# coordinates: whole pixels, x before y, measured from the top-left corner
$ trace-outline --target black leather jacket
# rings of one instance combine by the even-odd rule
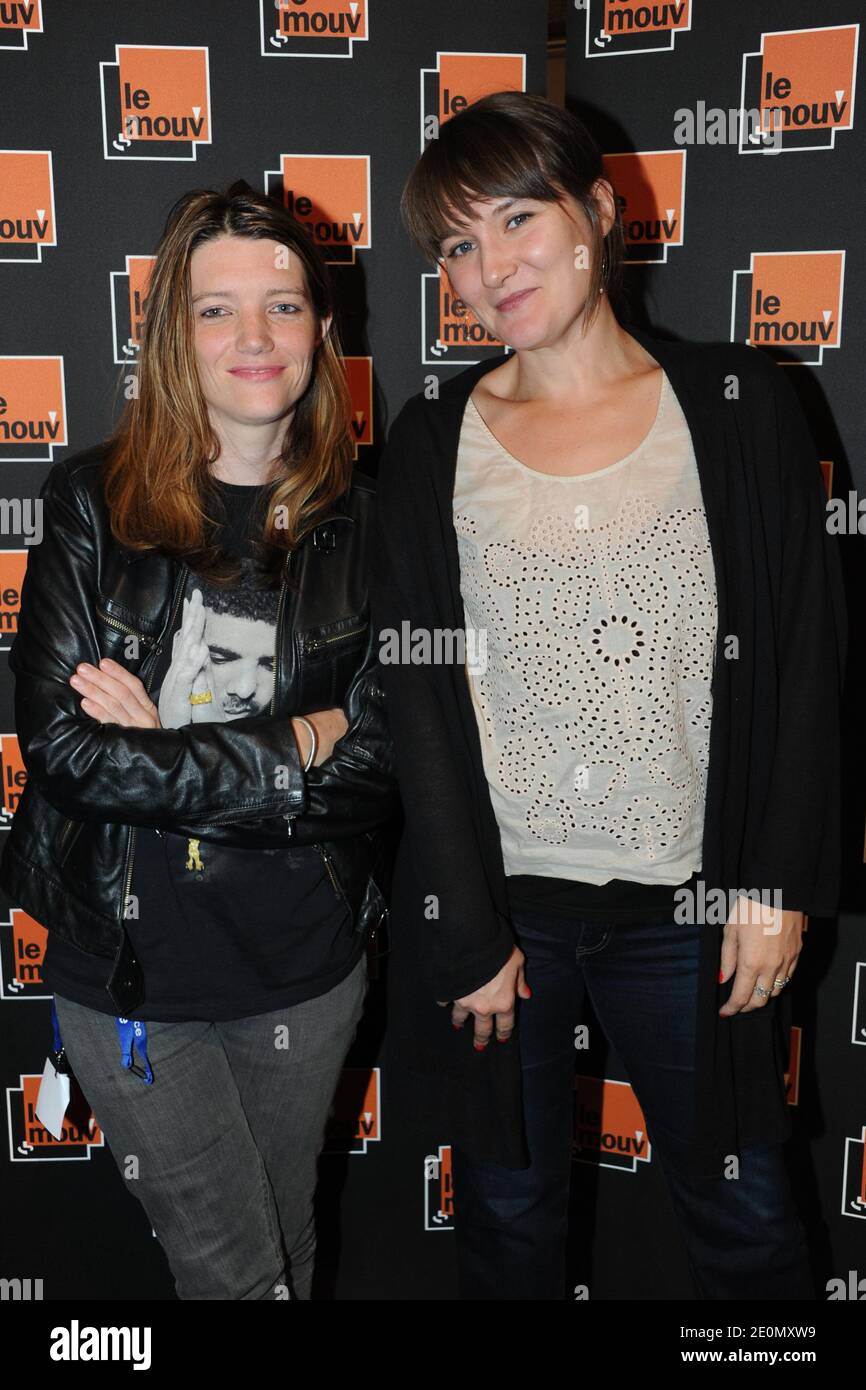
[[[43,539],[28,555],[18,631],[9,656],[15,679],[15,724],[27,778],[0,863],[0,884],[14,903],[76,947],[115,960],[108,990],[121,1015],[142,1003],[144,978],[125,928],[138,824],[245,848],[316,845],[337,890],[348,900],[358,931],[382,917],[385,905],[373,876],[380,830],[398,805],[392,750],[368,606],[367,575],[375,497],[372,481],[357,476],[349,491],[286,559],[277,616],[274,685],[270,713],[223,722],[199,722],[177,729],[140,729],[100,723],[83,713],[69,678],[78,663],[112,656],[147,684],[181,601],[188,566],[157,552],[131,552],[112,537],[100,479],[106,445],[98,445],[54,464],[43,486]],[[350,726],[326,763],[303,772],[289,717],[341,705]],[[138,639],[138,659],[126,658],[132,635]]]

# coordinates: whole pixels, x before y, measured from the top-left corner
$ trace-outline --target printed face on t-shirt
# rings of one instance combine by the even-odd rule
[[[205,626],[204,637],[208,647],[214,682],[213,699],[218,701],[226,720],[267,712],[273,689],[274,657],[274,628],[269,622],[241,617],[230,613],[215,613],[205,604]]]
[[[213,720],[227,721],[268,712],[273,691],[275,634],[278,599],[276,592],[255,589],[243,582],[233,588],[217,589],[202,582],[193,586],[190,598],[185,598],[181,620],[172,641],[171,658],[158,695],[158,710],[163,728],[179,728],[191,722]]]

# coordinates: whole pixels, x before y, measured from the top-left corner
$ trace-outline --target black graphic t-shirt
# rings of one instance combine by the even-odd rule
[[[315,847],[241,849],[140,826],[134,830],[131,894],[137,915],[127,916],[126,928],[144,974],[145,1000],[130,1016],[147,1021],[224,1020],[267,1012],[326,993],[350,973],[363,951],[363,935],[354,931],[349,907],[335,889]],[[190,573],[176,625],[156,665],[149,694],[159,710],[161,726],[176,728],[197,720],[239,718],[268,712],[273,689],[275,627],[279,590],[253,587],[248,535],[259,527],[263,487],[213,481],[225,514],[219,533],[220,548],[243,559],[244,573],[236,587],[211,586]],[[42,975],[52,992],[99,1011],[117,1013],[106,988],[113,963],[81,951],[49,933]]]

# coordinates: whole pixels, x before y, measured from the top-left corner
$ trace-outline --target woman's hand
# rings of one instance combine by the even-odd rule
[[[80,663],[69,683],[83,696],[81,709],[100,723],[115,723],[124,727],[161,728],[159,712],[147,694],[144,686],[138,677],[127,671],[125,667],[109,658],[102,658],[98,668],[86,663]]]
[[[504,1042],[509,1039],[515,1025],[515,995],[529,999],[531,991],[524,978],[524,953],[515,945],[511,955],[498,974],[487,984],[471,994],[453,1002],[451,1018],[454,1028],[461,1028],[470,1014],[474,1015],[474,1047],[479,1051],[488,1046],[496,1018],[496,1040]],[[447,1003],[441,1003],[440,1007],[447,1007]]]
[[[315,728],[318,746],[313,766],[319,766],[332,756],[336,742],[347,732],[348,724],[342,708],[333,708],[302,716]],[[311,743],[309,732],[297,717],[291,720],[302,763],[306,763],[310,750]]]
[[[728,980],[735,968],[736,974],[729,999],[718,1012],[723,1017],[764,1007],[770,997],[776,997],[786,985],[775,982],[791,980],[802,947],[803,913],[772,908],[748,899],[738,897],[724,930],[720,962],[721,968],[721,981]],[[755,994],[756,985],[765,990],[767,994]]]

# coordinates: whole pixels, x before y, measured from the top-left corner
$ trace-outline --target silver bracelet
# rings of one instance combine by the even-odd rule
[[[296,719],[306,727],[310,734],[311,740],[311,749],[303,769],[306,773],[313,765],[318,748],[318,740],[315,728],[307,719],[301,716],[295,716]]]

